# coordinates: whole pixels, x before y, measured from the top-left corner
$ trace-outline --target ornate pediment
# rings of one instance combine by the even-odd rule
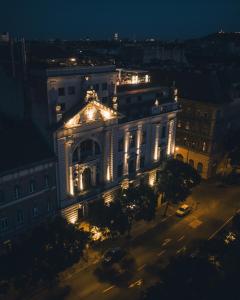
[[[93,100],[93,101],[88,102],[82,109],[68,120],[65,124],[65,126],[69,128],[70,127],[78,126],[82,124],[87,124],[99,121],[104,122],[109,121],[107,120],[117,119],[118,117],[118,113],[112,109],[108,107],[97,101]]]

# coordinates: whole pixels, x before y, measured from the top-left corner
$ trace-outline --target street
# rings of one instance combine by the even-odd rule
[[[189,197],[188,202],[192,207],[192,212],[183,218],[175,216],[176,207],[169,207],[167,218],[162,217],[156,225],[145,232],[134,237],[130,242],[125,240],[120,246],[127,245],[131,254],[136,259],[136,269],[129,283],[125,286],[120,287],[107,282],[100,282],[98,278],[94,275],[94,271],[97,265],[96,261],[85,269],[77,271],[61,282],[59,286],[70,286],[70,293],[64,299],[71,300],[84,299],[88,300],[103,299],[138,299],[141,291],[153,283],[158,279],[158,270],[165,267],[171,257],[179,254],[190,246],[195,240],[213,238],[223,226],[240,207],[240,187],[234,186],[224,188],[215,186],[215,184],[203,183],[194,190],[193,194]],[[31,299],[40,299],[39,295]],[[114,246],[120,244],[117,242],[113,242]]]

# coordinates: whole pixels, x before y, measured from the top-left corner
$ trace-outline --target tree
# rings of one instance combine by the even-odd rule
[[[201,177],[195,169],[190,165],[178,160],[172,159],[167,161],[161,173],[158,183],[158,188],[159,192],[163,193],[163,197],[167,202],[165,213],[166,215],[167,208],[170,201],[177,203],[185,200],[190,193],[193,187],[200,183]]]
[[[129,222],[128,218],[126,214],[124,214],[123,208],[121,202],[117,199],[114,201],[107,204],[106,203],[105,204],[103,199],[94,202],[91,208],[90,213],[88,220],[92,226],[95,226],[101,229],[102,232],[105,232],[107,228],[108,229],[111,237],[115,237],[119,235],[123,235],[129,228]]]
[[[1,267],[0,274],[0,280],[6,280],[12,283],[17,287],[31,286],[43,281],[48,282],[57,278],[58,274],[78,261],[83,255],[84,250],[88,240],[88,234],[78,229],[75,225],[67,223],[67,221],[61,217],[56,217],[54,220],[41,224],[32,231],[31,235],[27,237],[19,244],[14,245],[10,251],[0,257],[0,263]]]

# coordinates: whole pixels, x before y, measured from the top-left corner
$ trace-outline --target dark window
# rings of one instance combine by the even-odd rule
[[[124,142],[123,137],[121,137],[118,141],[118,150],[119,152],[123,151],[123,140]]]
[[[24,214],[22,210],[18,210],[17,213],[17,224],[19,225],[24,223]]]
[[[102,90],[107,90],[108,86],[107,83],[103,83],[102,86]]]
[[[177,154],[176,157],[176,159],[183,162],[184,159],[182,155],[181,154]]]
[[[18,185],[14,187],[14,197],[15,199],[19,199],[20,197],[20,188]]]
[[[31,180],[29,184],[29,189],[30,193],[31,193],[35,192],[36,188],[36,182],[33,180]]]
[[[68,89],[68,95],[75,95],[75,87],[73,86],[69,86]]]
[[[129,163],[129,174],[134,174],[136,171],[136,160],[134,158],[130,158]]]
[[[37,217],[39,214],[39,212],[38,207],[33,207],[33,217]]]
[[[0,202],[4,202],[5,200],[5,195],[3,190],[0,190]]]
[[[127,97],[126,99],[126,103],[129,103],[127,104],[131,103],[131,97]]]
[[[166,126],[164,126],[163,125],[162,130],[161,138],[165,138],[166,136]]]
[[[46,175],[44,177],[44,184],[46,188],[49,187],[49,177],[50,176]]]
[[[143,155],[141,155],[140,160],[140,167],[142,170],[145,166],[145,156]]]
[[[53,211],[54,205],[53,206],[53,201],[50,199],[48,199],[47,204],[47,211],[49,212]]]
[[[123,175],[123,164],[121,164],[123,163],[119,164],[117,170],[118,178],[121,178]]]
[[[61,87],[63,88],[58,88],[58,95],[61,96],[65,96],[65,88]]]
[[[105,103],[105,105],[108,101],[108,97],[102,97],[102,103]]]
[[[6,231],[8,228],[8,218],[6,217],[4,217],[0,219],[0,232]]]
[[[130,135],[130,148],[134,148],[136,144],[136,132],[131,132]]]
[[[191,158],[189,161],[189,165],[194,168],[194,162]]]
[[[143,145],[146,144],[146,133],[145,129],[142,133],[142,143]]]
[[[197,165],[197,170],[199,174],[202,174],[203,168],[203,164],[199,162]]]
[[[93,87],[93,88],[97,93],[99,90],[99,84],[95,84]]]

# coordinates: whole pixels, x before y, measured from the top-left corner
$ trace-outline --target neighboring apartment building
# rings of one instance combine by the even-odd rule
[[[13,239],[20,238],[23,233],[30,230],[37,224],[56,214],[58,208],[56,184],[56,160],[54,154],[50,151],[48,146],[31,123],[26,121],[17,123],[10,121],[7,127],[1,127],[1,136],[3,140],[1,144],[0,169],[0,244]]]
[[[215,75],[204,74],[190,74],[181,77],[186,80],[184,83],[179,79],[176,83],[180,91],[180,97],[179,102],[181,106],[181,111],[178,115],[176,139],[175,157],[188,163],[198,170],[204,179],[206,179],[215,175],[219,164],[225,155],[224,144],[224,140],[231,129],[240,126],[240,121],[239,117],[240,109],[240,84],[231,84],[224,90],[225,84],[223,81],[220,86]],[[234,79],[237,81],[237,77]]]

